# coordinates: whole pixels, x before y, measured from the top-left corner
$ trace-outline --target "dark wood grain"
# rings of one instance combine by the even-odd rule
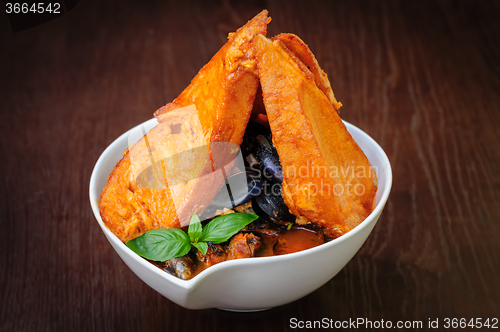
[[[83,0],[72,10],[58,19],[28,30],[12,33],[5,15],[0,13],[0,158],[0,331],[289,331],[291,317],[303,320],[364,318],[372,320],[420,320],[452,318],[500,318],[500,129],[500,4],[495,1],[329,1],[191,2],[185,1],[111,2]],[[273,18],[268,35],[291,31],[307,42],[330,78],[336,96],[343,104],[341,117],[366,131],[382,145],[392,163],[394,178],[393,191],[378,225],[357,255],[334,279],[312,294],[292,304],[258,313],[242,314],[213,310],[189,311],[170,302],[141,282],[114,253],[95,221],[88,202],[88,183],[93,165],[104,148],[124,131],[150,118],[155,110],[175,98],[226,40],[227,33],[236,29],[265,7]],[[255,284],[267,281],[265,274]]]

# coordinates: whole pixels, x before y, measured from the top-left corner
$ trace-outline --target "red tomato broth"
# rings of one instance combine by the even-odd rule
[[[291,229],[284,232],[279,235],[275,245],[274,246],[274,251],[276,255],[280,255],[292,253],[304,250],[315,247],[324,243],[323,234],[319,230],[315,230],[303,227],[295,227]]]

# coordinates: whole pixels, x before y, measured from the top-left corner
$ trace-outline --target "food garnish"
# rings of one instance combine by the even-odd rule
[[[206,254],[208,249],[208,242],[215,244],[225,242],[243,228],[258,218],[256,215],[244,213],[231,213],[214,218],[203,228],[199,218],[195,213],[192,217],[188,229],[188,235],[181,229],[174,228],[164,229],[157,229],[151,230],[136,238],[128,241],[126,245],[137,254],[150,260],[163,262],[177,257],[181,257],[185,255],[190,251],[192,246],[196,248],[204,254]]]

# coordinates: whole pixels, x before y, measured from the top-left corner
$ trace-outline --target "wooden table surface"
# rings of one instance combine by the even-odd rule
[[[304,321],[326,318],[343,321],[363,318],[373,321],[422,321],[426,331],[429,320],[438,320],[442,331],[445,319],[500,319],[500,304],[500,5],[499,1],[300,1],[217,2],[161,1],[131,1],[111,2],[82,0],[69,13],[42,25],[13,34],[5,13],[0,14],[0,175],[0,331],[290,331],[292,318]],[[89,177],[99,154],[120,134],[151,117],[155,110],[175,98],[226,40],[226,36],[266,7],[270,13],[269,37],[281,32],[293,32],[307,42],[330,79],[336,96],[344,105],[340,116],[369,133],[385,150],[392,164],[394,175],[392,193],[378,224],[360,251],[335,278],[310,295],[291,304],[258,313],[231,313],[215,309],[195,311],[184,309],[157,294],[130,271],[105,239],[90,209],[88,194]],[[264,274],[255,284],[267,282]]]

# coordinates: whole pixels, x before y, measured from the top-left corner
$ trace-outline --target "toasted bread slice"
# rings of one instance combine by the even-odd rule
[[[255,62],[254,49],[252,45],[254,36],[258,34],[266,35],[267,25],[270,20],[267,10],[263,11],[234,33],[229,35],[229,40],[197,74],[186,89],[172,102],[164,106],[155,112],[155,117],[177,108],[195,104],[198,110],[204,133],[211,142],[230,142],[240,145],[249,119],[258,86],[258,79],[255,72]]]
[[[314,80],[317,86],[326,96],[338,114],[342,105],[342,104],[336,100],[326,73],[323,71],[318,62],[306,43],[305,43],[296,35],[289,33],[282,33],[272,38],[273,41],[278,41],[281,46],[289,51],[288,53],[292,58],[296,58],[307,67],[314,76]]]
[[[317,85],[315,76],[297,56],[285,47],[280,38],[272,41],[262,36],[256,36],[254,43],[257,54],[257,64],[264,102],[273,136],[273,142],[277,150],[283,171],[282,195],[291,212],[298,217],[297,223],[313,223],[320,225],[328,236],[337,237],[354,228],[372,211],[376,188],[375,179],[376,175],[366,157],[358,145],[351,137],[328,97]]]
[[[258,79],[256,73],[253,39],[257,34],[265,34],[269,20],[266,9],[230,36],[228,41],[210,61],[199,72],[188,87],[172,102],[159,109],[154,115],[160,123],[133,146],[125,151],[123,159],[115,166],[101,195],[100,212],[103,221],[112,232],[125,242],[155,228],[178,228],[186,226],[186,222],[194,213],[200,214],[212,201],[224,182],[223,174],[215,171],[226,165],[233,158],[235,150],[230,144],[217,145],[218,142],[241,144],[245,130],[252,108],[258,86]],[[175,155],[181,147],[190,152]],[[154,173],[154,179],[149,181],[148,172]],[[169,163],[177,165],[175,168],[169,167]],[[196,126],[196,120],[200,125]]]
[[[186,221],[195,213],[200,214],[213,199],[223,182],[222,173],[212,172],[212,164],[205,138],[201,135],[192,135],[192,132],[202,131],[195,106],[172,111],[162,117],[162,122],[153,128],[136,143],[126,150],[123,158],[115,167],[108,179],[108,183],[101,194],[100,206],[100,214],[107,227],[124,242],[136,237],[149,230],[157,228],[179,228],[186,225]]]

